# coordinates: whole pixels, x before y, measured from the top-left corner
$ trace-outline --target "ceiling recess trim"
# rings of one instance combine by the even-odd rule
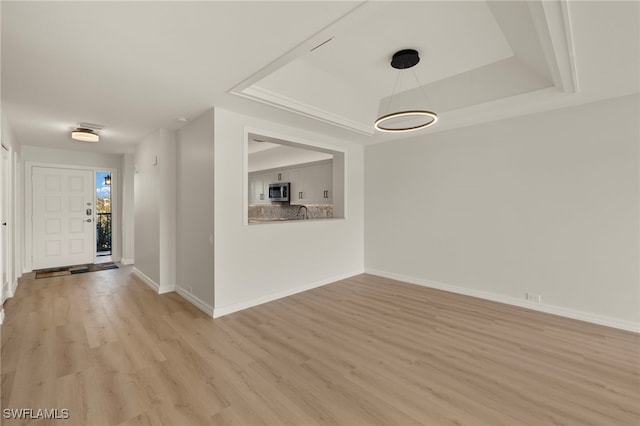
[[[373,128],[370,123],[361,123],[333,113],[312,106],[268,90],[254,85],[245,89],[240,93],[234,93],[237,95],[270,105],[311,118],[315,119],[366,135],[372,135],[375,133]]]
[[[352,25],[370,14],[374,13],[383,6],[382,2],[373,2],[365,1],[360,3],[343,15],[313,35],[267,65],[231,88],[227,93],[249,99],[304,116],[341,127],[359,133],[373,136],[375,132],[370,123],[358,122],[322,109],[317,108],[256,86],[259,81],[312,50],[322,46],[340,35],[348,32]]]
[[[569,4],[567,0],[559,0],[555,1],[528,2],[528,6],[542,46],[547,62],[552,69],[555,86],[566,93],[575,93],[579,91],[578,79],[575,58],[575,50],[573,40],[573,36],[569,12]]]

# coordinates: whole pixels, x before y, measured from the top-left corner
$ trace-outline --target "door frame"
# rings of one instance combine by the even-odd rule
[[[93,223],[95,228],[96,224],[95,206],[97,199],[95,188],[95,178],[96,172],[102,171],[111,173],[112,181],[111,193],[112,217],[112,261],[116,262],[120,260],[120,228],[119,211],[118,178],[117,169],[109,167],[85,166],[72,165],[68,164],[50,163],[27,161],[24,168],[25,196],[25,216],[24,227],[25,233],[24,244],[25,250],[24,269],[24,273],[33,272],[33,264],[33,192],[32,171],[33,167],[40,167],[66,169],[92,171],[93,179]],[[93,261],[97,262],[97,249],[94,235],[93,254]]]
[[[2,163],[0,166],[0,211],[4,209],[5,216],[0,219],[7,221],[7,225],[1,225],[0,252],[0,281],[3,273],[6,275],[6,287],[4,281],[0,283],[0,306],[9,297],[13,283],[14,267],[13,253],[11,239],[13,227],[13,218],[12,214],[13,206],[13,191],[11,183],[12,181],[12,163],[12,153],[11,149],[1,145],[0,160]]]

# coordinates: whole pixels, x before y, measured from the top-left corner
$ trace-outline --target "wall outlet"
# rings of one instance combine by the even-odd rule
[[[525,295],[527,300],[532,301],[537,303],[541,303],[542,302],[542,298],[541,295],[536,294],[528,292],[526,292]]]
[[[193,289],[191,285],[189,285],[189,293],[193,294]]]

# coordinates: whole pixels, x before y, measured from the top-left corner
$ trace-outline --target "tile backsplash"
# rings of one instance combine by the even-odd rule
[[[270,219],[284,218],[289,219],[294,219],[298,218],[297,214],[300,207],[299,205],[291,205],[282,203],[284,204],[258,205],[248,205],[248,215],[249,219],[253,218]],[[333,218],[333,206],[330,204],[322,204],[320,205],[306,205],[308,212],[308,219]],[[304,210],[302,208],[301,214],[302,216]]]

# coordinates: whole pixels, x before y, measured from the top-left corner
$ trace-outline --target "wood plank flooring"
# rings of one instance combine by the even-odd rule
[[[69,420],[30,420],[2,419],[3,424],[72,425],[320,425],[328,424],[351,425],[640,425],[640,335],[367,275],[362,275],[214,320],[209,318],[175,294],[158,296],[131,275],[130,266],[114,270],[37,280],[22,278],[17,295],[5,304],[6,320],[2,327],[1,408],[69,409]]]

